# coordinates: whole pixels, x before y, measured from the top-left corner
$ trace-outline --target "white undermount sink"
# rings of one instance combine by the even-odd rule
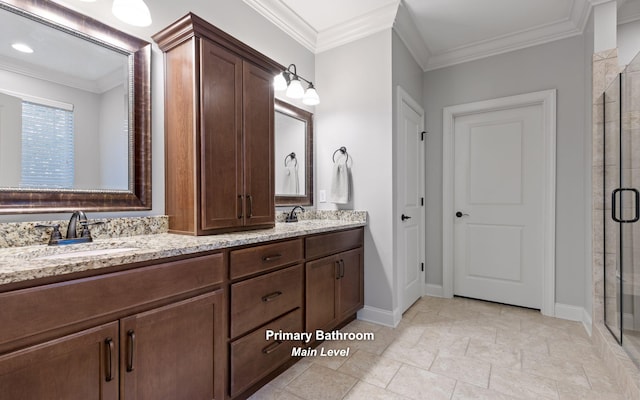
[[[56,254],[53,255],[41,256],[34,259],[44,260],[61,259],[84,257],[99,256],[104,255],[115,254],[129,251],[138,250],[138,248],[118,248],[98,249],[79,251],[74,251]]]

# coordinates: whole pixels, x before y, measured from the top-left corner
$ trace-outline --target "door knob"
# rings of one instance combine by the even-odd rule
[[[464,216],[469,216],[469,214],[463,213],[460,211],[459,211],[455,213],[455,216],[458,218],[460,218]]]
[[[410,216],[407,216],[403,214],[401,216],[401,220],[404,221],[408,219],[412,219],[411,218]]]

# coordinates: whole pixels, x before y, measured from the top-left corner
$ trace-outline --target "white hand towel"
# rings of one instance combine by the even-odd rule
[[[338,162],[334,163],[332,175],[332,180],[330,201],[337,204],[347,204],[349,200],[349,183],[348,168],[345,159],[339,159]]]
[[[285,168],[285,175],[283,181],[283,194],[291,195],[292,194],[299,194],[299,178],[297,165],[294,163],[289,163]]]

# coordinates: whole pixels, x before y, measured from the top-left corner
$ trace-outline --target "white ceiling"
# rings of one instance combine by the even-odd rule
[[[243,0],[314,53],[319,53],[329,49],[391,27],[395,29],[424,70],[429,70],[485,57],[581,34],[589,16],[592,6],[605,0],[376,0],[324,0],[320,1],[298,0]],[[619,10],[619,22],[624,23],[640,19],[640,0],[618,0]]]

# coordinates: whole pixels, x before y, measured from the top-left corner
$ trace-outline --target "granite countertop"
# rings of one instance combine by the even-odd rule
[[[285,223],[277,222],[275,228],[206,236],[191,236],[166,233],[133,236],[118,238],[97,239],[91,243],[62,246],[48,246],[44,245],[4,248],[0,248],[0,285],[91,270],[126,264],[191,254],[232,247],[319,233],[358,227],[366,225],[366,220],[341,220],[320,219],[316,220],[302,220],[296,223]]]

